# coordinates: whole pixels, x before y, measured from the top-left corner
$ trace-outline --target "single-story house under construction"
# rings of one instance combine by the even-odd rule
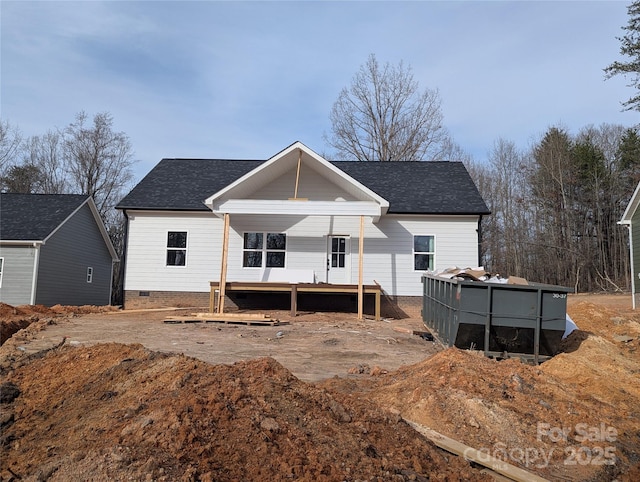
[[[629,232],[630,259],[631,273],[632,306],[635,310],[640,300],[638,294],[640,290],[640,195],[640,182],[634,192],[619,224],[628,226]]]
[[[93,200],[89,195],[57,194],[34,194],[0,193],[0,302],[12,305],[42,304],[48,306],[57,305],[110,305],[111,299],[113,264],[118,260],[117,255]]]
[[[257,300],[276,299],[274,292],[287,291],[281,295],[287,304],[293,289],[300,295],[299,308],[324,300],[324,309],[338,308],[342,303],[370,311],[372,294],[376,294],[376,303],[388,304],[419,316],[422,293],[422,274],[428,270],[439,270],[453,266],[471,267],[479,264],[480,219],[490,213],[462,162],[330,162],[297,141],[268,160],[185,159],[162,159],[117,206],[127,218],[124,272],[124,304],[126,309],[169,306],[209,306],[210,312],[230,305],[249,306]]]

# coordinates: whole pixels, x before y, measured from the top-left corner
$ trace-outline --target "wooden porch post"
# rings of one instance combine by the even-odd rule
[[[229,213],[224,213],[224,227],[223,242],[222,257],[220,277],[218,299],[216,312],[220,314],[224,312],[224,306],[226,282],[228,252],[229,234]]]
[[[363,320],[363,300],[364,296],[363,289],[363,258],[364,236],[364,217],[362,214],[360,217],[359,246],[359,269],[358,292],[358,320]]]

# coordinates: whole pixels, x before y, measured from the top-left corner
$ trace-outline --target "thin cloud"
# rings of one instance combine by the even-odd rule
[[[322,136],[330,131],[329,112],[341,89],[346,87],[371,52],[382,62],[405,62],[422,88],[438,89],[442,98],[445,123],[457,144],[481,161],[498,137],[510,140],[523,148],[549,126],[561,123],[574,132],[589,124],[614,123],[630,126],[637,123],[637,113],[621,112],[620,104],[632,94],[622,78],[604,81],[602,68],[618,58],[621,29],[627,22],[627,5],[622,2],[232,2],[1,2],[2,72],[0,114],[28,135],[37,135],[72,122],[77,111],[112,113],[116,127],[130,137],[138,158],[137,177],[141,177],[163,157],[268,158],[297,139],[319,152],[328,151]]]

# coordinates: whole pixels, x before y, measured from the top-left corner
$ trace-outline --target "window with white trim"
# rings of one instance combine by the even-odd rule
[[[87,267],[87,275],[86,279],[87,283],[92,283],[93,273],[93,267]]]
[[[435,262],[435,236],[425,235],[415,235],[413,244],[414,262],[414,271],[421,271],[434,270]]]
[[[276,233],[244,232],[243,253],[243,267],[266,268],[284,268],[286,257],[286,234]]]
[[[4,264],[4,258],[2,257],[0,257],[0,288],[2,285],[3,272]]]
[[[167,237],[166,266],[186,266],[187,244],[187,231],[169,231]]]

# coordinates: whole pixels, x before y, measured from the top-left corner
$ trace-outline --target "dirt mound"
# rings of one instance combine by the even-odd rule
[[[564,345],[567,351],[537,367],[514,360],[495,361],[477,353],[450,348],[420,363],[359,383],[340,379],[328,380],[322,384],[327,388],[365,395],[385,407],[396,411],[406,418],[417,422],[484,452],[552,480],[612,480],[617,476],[621,480],[633,480],[629,474],[640,472],[637,466],[640,449],[640,385],[638,381],[640,362],[636,349],[640,332],[635,314],[625,313],[588,302],[581,302],[570,307],[570,314],[580,328],[569,336]]]
[[[101,344],[86,348],[67,347],[51,352],[40,359],[19,362],[7,378],[20,392],[12,402],[3,405],[2,457],[2,477],[12,474],[36,480],[284,480],[288,479],[321,481],[356,480],[488,480],[463,460],[444,453],[426,441],[397,416],[382,410],[369,400],[343,393],[334,393],[298,380],[273,359],[266,358],[229,365],[213,366],[185,356],[154,353],[138,345]]]
[[[38,315],[54,316],[63,314],[67,315],[78,314],[83,314],[118,310],[118,307],[108,306],[96,306],[92,305],[74,306],[55,305],[50,307],[42,305],[26,305],[14,306],[0,302],[0,319],[20,319]]]
[[[22,329],[28,327],[33,321],[26,319],[20,319],[18,320],[0,320],[0,345],[4,344],[7,340],[17,332]]]
[[[72,306],[55,305],[51,307],[47,307],[43,305],[23,305],[16,307],[0,302],[0,345],[2,345],[18,331],[27,327],[32,323],[43,318],[54,318],[64,316],[72,316],[84,314],[113,311],[117,311],[118,307],[108,306],[96,306],[92,305]]]
[[[271,358],[216,366],[184,356],[161,354],[135,345],[105,344],[88,347],[49,347],[49,352],[31,350],[31,344],[49,327],[44,319],[32,324],[0,348],[0,380],[9,396],[0,400],[0,447],[6,456],[0,459],[0,480],[13,478],[10,471],[30,480],[337,480],[475,480],[479,472],[463,460],[434,448],[404,422],[402,418],[420,423],[476,449],[552,480],[635,481],[640,473],[640,353],[640,312],[630,311],[627,301],[618,297],[610,304],[595,302],[596,296],[571,298],[568,312],[579,328],[562,343],[564,352],[536,367],[516,360],[494,361],[474,352],[448,348],[420,362],[389,372],[378,365],[359,363],[343,378],[332,378],[313,385],[300,381]]]

